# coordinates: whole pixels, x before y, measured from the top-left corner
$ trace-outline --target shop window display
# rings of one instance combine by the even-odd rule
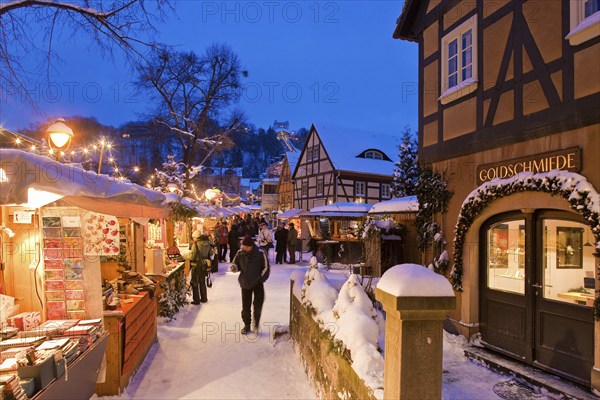
[[[519,294],[524,294],[525,269],[525,221],[521,219],[518,220],[508,221],[492,225],[487,231],[487,259],[488,287],[491,289],[516,293]]]

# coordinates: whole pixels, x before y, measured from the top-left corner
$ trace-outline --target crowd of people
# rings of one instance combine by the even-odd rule
[[[240,273],[238,279],[242,292],[242,318],[244,326],[240,332],[245,335],[251,332],[259,330],[262,307],[264,300],[264,282],[268,279],[270,271],[269,250],[275,247],[276,257],[276,264],[289,263],[296,264],[295,254],[298,243],[298,232],[292,222],[288,225],[283,222],[277,225],[274,235],[265,219],[248,215],[244,218],[237,216],[229,221],[221,220],[217,222],[213,229],[203,229],[211,235],[196,230],[192,234],[192,242],[190,246],[190,260],[191,270],[190,285],[192,290],[193,304],[199,304],[207,301],[207,280],[210,276],[210,270],[215,271],[215,265],[218,270],[218,262],[230,262],[230,271]]]
[[[217,222],[213,229],[205,230],[209,232],[209,240],[212,244],[215,257],[218,262],[231,262],[240,248],[241,241],[246,235],[256,239],[259,248],[268,254],[270,248],[275,248],[276,258],[275,264],[291,263],[296,264],[296,252],[298,244],[298,232],[295,228],[293,223],[288,224],[284,222],[280,222],[275,229],[275,234],[269,226],[269,223],[263,218],[246,215],[245,219],[239,216],[232,217],[229,221],[221,220]]]

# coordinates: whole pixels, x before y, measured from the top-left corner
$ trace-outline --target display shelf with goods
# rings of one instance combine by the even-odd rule
[[[143,251],[143,230],[133,219],[163,218],[169,214],[163,206],[165,199],[163,195],[132,184],[115,181],[105,176],[85,171],[76,166],[60,164],[48,158],[11,150],[0,149],[3,162],[18,166],[25,171],[47,171],[50,167],[54,173],[51,177],[43,174],[22,174],[12,170],[2,172],[6,174],[0,182],[0,192],[5,193],[0,202],[0,258],[5,268],[0,268],[0,283],[3,296],[0,296],[0,321],[3,327],[1,336],[7,339],[0,342],[3,373],[14,371],[16,375],[18,364],[33,367],[46,360],[47,350],[37,350],[31,355],[13,348],[42,345],[47,336],[57,340],[62,336],[69,339],[76,351],[73,355],[64,350],[64,362],[53,362],[51,380],[48,367],[22,369],[24,375],[41,373],[37,388],[39,398],[88,398],[93,395],[108,339],[104,333],[104,296],[109,291],[103,289],[101,257],[115,257],[121,255],[123,244],[126,248],[126,260],[134,271],[144,272]],[[156,301],[145,292],[143,319],[133,323],[150,328],[133,333],[151,338],[156,329]],[[125,371],[132,371],[142,362],[146,352],[141,350],[137,344],[127,342],[129,351],[125,365]],[[69,365],[79,359],[76,372],[70,371],[71,379],[60,379],[64,363]],[[123,296],[122,310],[131,300]],[[155,284],[145,277],[148,290]],[[131,274],[126,274],[124,281],[130,283]],[[84,382],[91,383],[86,390],[81,388]],[[127,330],[133,332],[136,326],[127,326]],[[107,364],[107,374],[114,373]],[[43,386],[41,377],[43,369],[44,373]],[[117,284],[111,291],[117,292]],[[72,326],[84,322],[83,326]]]

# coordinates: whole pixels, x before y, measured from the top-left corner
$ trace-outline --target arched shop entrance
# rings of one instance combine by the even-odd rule
[[[579,214],[558,210],[526,209],[498,214],[486,220],[480,230],[479,272],[480,288],[479,296],[480,318],[480,327],[483,343],[493,349],[585,384],[589,384],[594,352],[594,320],[593,313],[595,261],[594,256],[594,236]]]

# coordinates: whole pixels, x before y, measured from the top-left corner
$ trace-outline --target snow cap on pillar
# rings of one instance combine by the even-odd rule
[[[377,285],[377,289],[398,297],[454,297],[455,295],[450,282],[443,276],[423,266],[415,264],[401,264],[388,269],[382,276]]]

